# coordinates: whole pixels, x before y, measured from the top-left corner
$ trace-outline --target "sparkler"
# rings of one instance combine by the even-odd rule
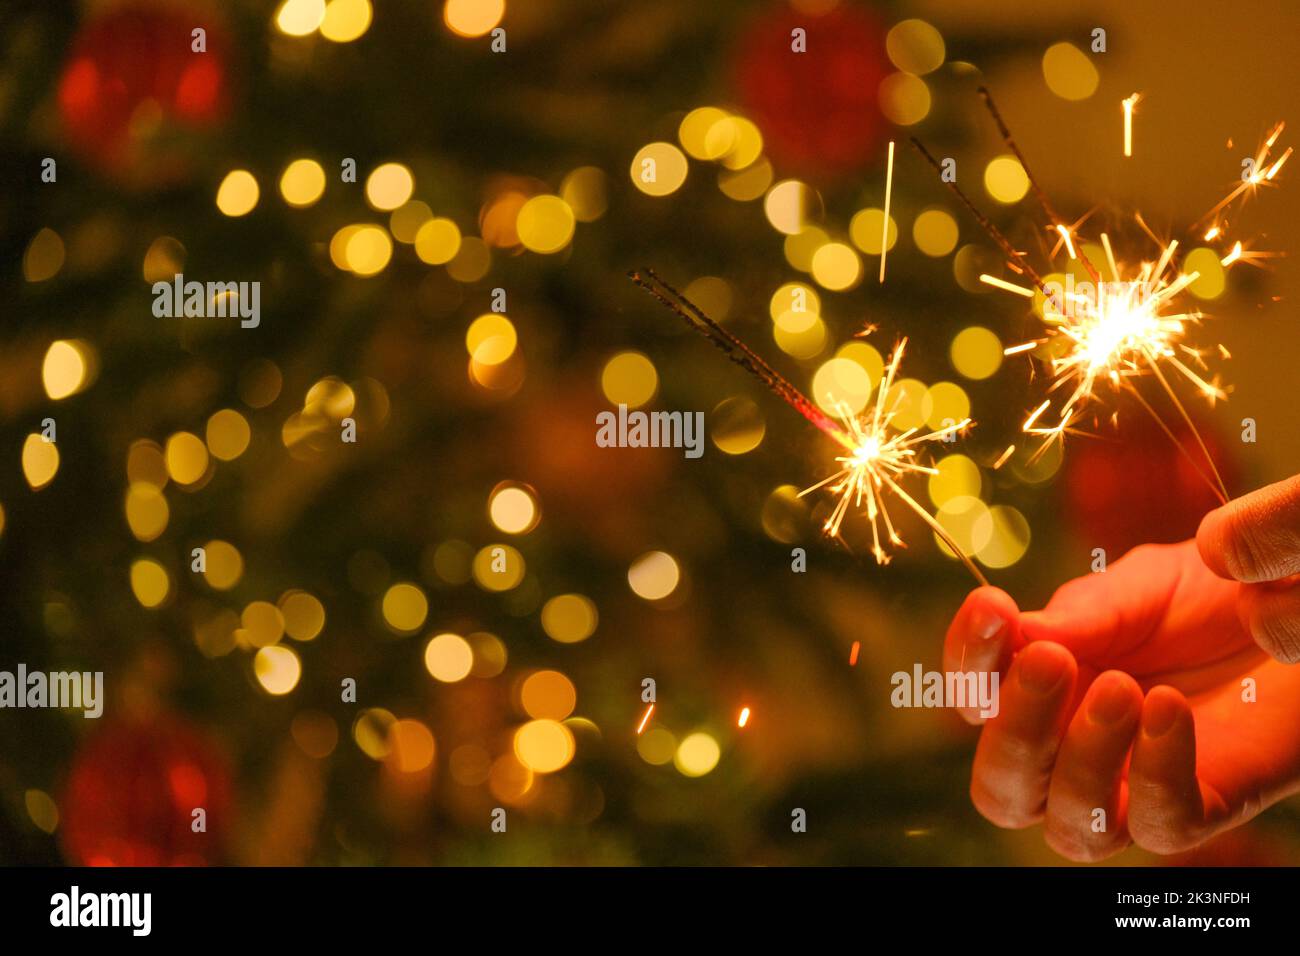
[[[970,418],[928,432],[918,427],[903,429],[893,427],[901,396],[889,394],[904,353],[906,338],[896,346],[876,392],[876,401],[869,412],[858,414],[844,402],[835,403],[835,418],[823,411],[741,340],[712,319],[686,297],[648,269],[643,273],[629,273],[632,280],[749,372],[841,447],[844,453],[836,457],[836,472],[802,492],[801,496],[826,487],[839,498],[822,529],[835,539],[850,508],[863,509],[872,529],[872,552],[878,564],[888,564],[891,555],[884,545],[904,546],[887,506],[887,498],[892,495],[918,515],[983,586],[988,580],[942,524],[900,484],[914,475],[939,473],[921,457],[924,445],[949,440],[972,425]]]
[[[1201,275],[1183,270],[1177,257],[1178,240],[1160,241],[1137,213],[1135,221],[1158,248],[1158,255],[1132,266],[1117,257],[1107,232],[1098,233],[1109,273],[1107,281],[1086,255],[1078,230],[1084,220],[1066,226],[1036,181],[987,90],[979,90],[1005,141],[1020,163],[1057,240],[1049,260],[1064,249],[1070,260],[1079,261],[1092,279],[1075,290],[1053,289],[954,183],[947,183],[1006,255],[1009,267],[1032,282],[1033,288],[986,274],[979,277],[985,284],[1032,300],[1039,291],[1044,297],[1042,313],[1046,328],[1044,336],[1005,349],[1006,356],[1035,351],[1044,356],[1051,373],[1046,399],[1027,416],[1022,431],[1044,439],[1036,455],[1071,431],[1101,398],[1102,388],[1131,393],[1154,419],[1220,499],[1227,502],[1227,491],[1210,452],[1169,379],[1173,376],[1189,384],[1212,403],[1227,397],[1217,378],[1209,375],[1204,350],[1189,343],[1189,335],[1205,316],[1179,298]],[[1290,149],[1274,161],[1270,154],[1283,128],[1278,123],[1255,156],[1246,179],[1195,225],[1211,222],[1204,241],[1222,239],[1226,227],[1222,216],[1235,200],[1272,181],[1291,154]],[[1135,378],[1153,376],[1192,435],[1205,464],[1195,458],[1136,387]],[[1247,253],[1238,241],[1220,263],[1226,268],[1237,262],[1268,257],[1269,253]],[[1131,155],[1131,120],[1136,94],[1123,101],[1125,120],[1125,155]],[[912,143],[933,166],[940,166],[915,138]],[[1057,394],[1064,396],[1055,412],[1049,412]]]

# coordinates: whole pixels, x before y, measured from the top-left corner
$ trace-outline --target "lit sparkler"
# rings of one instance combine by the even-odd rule
[[[1117,258],[1107,232],[1098,234],[1109,272],[1108,280],[1088,258],[1077,231],[1083,220],[1067,227],[1040,188],[986,89],[979,90],[1005,141],[1019,161],[1058,241],[1053,256],[1063,247],[1071,260],[1079,260],[1092,280],[1073,289],[1053,289],[954,183],[947,183],[1006,254],[1009,267],[1032,282],[1032,288],[987,274],[979,278],[986,284],[1033,300],[1039,291],[1044,297],[1042,313],[1047,328],[1043,337],[1005,349],[1006,356],[1037,350],[1051,370],[1048,397],[1025,418],[1023,432],[1045,439],[1039,453],[1074,429],[1100,397],[1102,387],[1130,392],[1151,415],[1217,495],[1226,502],[1228,494],[1206,444],[1170,382],[1172,376],[1187,382],[1212,403],[1227,397],[1225,391],[1208,371],[1203,350],[1189,343],[1188,335],[1204,316],[1180,297],[1201,275],[1180,268],[1177,240],[1160,241],[1138,214],[1135,219],[1160,252],[1151,260],[1132,266]],[[1223,214],[1234,201],[1271,182],[1291,154],[1290,148],[1275,160],[1269,155],[1283,128],[1278,123],[1254,158],[1246,179],[1195,225],[1211,222],[1204,241],[1224,238]],[[1133,383],[1141,375],[1155,378],[1197,443],[1208,474]],[[1238,262],[1269,257],[1269,253],[1247,253],[1238,240],[1220,262],[1226,268]],[[1125,100],[1125,155],[1131,154],[1131,115],[1137,94]],[[917,140],[912,142],[932,165],[939,165]],[[1063,396],[1055,411],[1051,411],[1056,394]]]
[[[836,457],[837,469],[833,474],[802,492],[801,496],[825,487],[839,497],[823,528],[830,537],[839,537],[842,522],[851,508],[862,509],[872,528],[872,552],[879,565],[891,560],[886,546],[905,546],[886,505],[892,495],[918,515],[982,585],[988,580],[942,524],[900,484],[910,477],[938,473],[921,455],[925,444],[944,441],[970,427],[970,418],[928,432],[918,427],[900,429],[892,426],[899,410],[900,394],[889,395],[906,346],[905,338],[896,346],[876,392],[876,401],[868,413],[856,414],[851,407],[837,402],[835,418],[827,414],[737,337],[709,317],[701,309],[649,269],[643,273],[630,273],[631,279],[753,375],[840,446],[845,453]]]

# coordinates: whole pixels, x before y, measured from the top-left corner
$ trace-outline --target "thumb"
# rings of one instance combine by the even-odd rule
[[[1300,476],[1295,476],[1236,499],[1206,515],[1197,532],[1197,545],[1204,563],[1220,577],[1245,583],[1275,581],[1300,572]]]

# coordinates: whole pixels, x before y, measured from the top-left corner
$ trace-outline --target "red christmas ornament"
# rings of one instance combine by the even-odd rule
[[[161,184],[181,177],[189,159],[203,148],[201,133],[212,130],[224,117],[228,106],[228,84],[224,35],[212,20],[202,15],[152,2],[133,2],[93,19],[82,28],[74,40],[58,86],[58,103],[68,141],[84,158],[101,171],[140,183]],[[204,30],[204,52],[194,51],[196,29]]]
[[[1208,472],[1194,434],[1181,423],[1170,428],[1188,455],[1183,454],[1158,425],[1140,409],[1121,420],[1118,430],[1096,439],[1081,438],[1067,446],[1063,476],[1070,520],[1089,547],[1103,547],[1111,561],[1141,543],[1172,543],[1194,536],[1202,516],[1219,505],[1218,499],[1188,459],[1189,455]],[[1206,423],[1198,421],[1196,425],[1230,491],[1235,485],[1236,469]]]
[[[761,17],[741,37],[737,67],[737,84],[746,107],[763,132],[768,152],[783,170],[815,177],[834,177],[860,168],[876,154],[884,138],[884,122],[877,103],[877,89],[886,72],[884,57],[884,33],[876,19],[860,7],[842,5],[817,17],[784,8]],[[807,52],[795,52],[796,30],[802,30]]]
[[[222,840],[229,807],[229,775],[224,762],[203,735],[172,716],[105,725],[86,742],[74,758],[62,804],[64,847],[70,862],[80,865],[156,866],[221,864]],[[203,809],[205,832],[195,832],[196,809]]]

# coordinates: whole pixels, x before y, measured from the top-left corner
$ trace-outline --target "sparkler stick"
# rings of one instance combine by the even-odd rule
[[[855,414],[847,404],[837,404],[838,423],[814,404],[735,335],[725,329],[651,270],[628,273],[632,281],[702,334],[846,451],[835,459],[839,467],[836,472],[802,492],[802,496],[827,486],[839,499],[823,526],[829,537],[837,537],[849,508],[864,508],[872,530],[873,554],[880,565],[891,560],[880,531],[890,545],[903,546],[888,510],[886,496],[890,492],[918,515],[982,585],[989,584],[985,576],[937,519],[901,486],[900,479],[913,474],[937,475],[937,469],[918,460],[920,446],[963,432],[972,424],[969,418],[925,433],[918,427],[897,430],[891,424],[898,412],[898,397],[888,406],[890,391],[904,352],[906,339],[897,345],[876,392],[876,399],[870,413]]]
[[[952,191],[985,231],[1000,247],[1008,259],[1014,262],[1020,271],[1032,279],[1036,287],[1043,288],[1044,281],[1024,257],[983,213],[955,182],[943,179],[943,167],[918,138],[913,137],[909,140],[913,146],[922,156],[940,175],[940,179]]]
[[[1049,199],[1033,174],[1020,149],[1003,119],[987,87],[979,86],[978,92],[997,126],[1006,145],[1012,151],[1024,172],[1037,201],[1054,228],[1063,231],[1067,243],[1069,243],[1069,231],[1063,226],[1061,217],[1057,215]],[[1080,258],[1093,281],[1099,281],[1099,274],[1084,254]],[[1071,257],[1075,258],[1072,250]]]

